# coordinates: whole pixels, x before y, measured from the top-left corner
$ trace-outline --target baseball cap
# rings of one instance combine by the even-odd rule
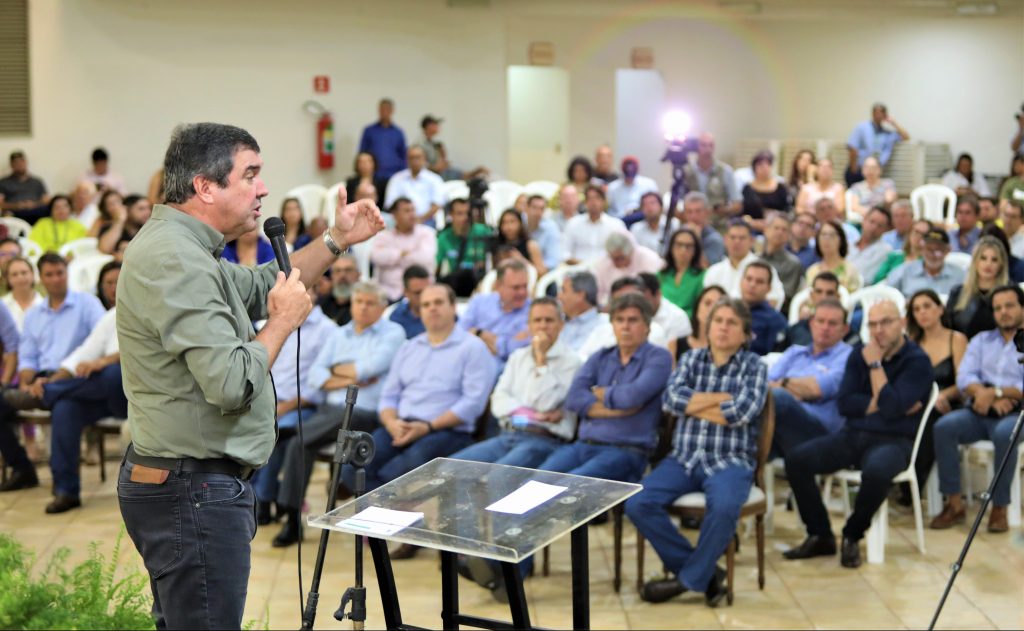
[[[924,237],[924,241],[927,242],[931,241],[933,242],[937,241],[947,245],[951,244],[949,236],[945,231],[938,229],[932,229],[928,231]]]
[[[434,123],[442,123],[444,119],[436,117],[429,114],[424,116],[421,120],[421,128],[424,128],[428,125]]]

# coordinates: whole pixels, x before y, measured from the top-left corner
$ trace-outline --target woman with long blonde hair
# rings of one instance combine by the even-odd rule
[[[993,329],[996,325],[989,300],[990,292],[995,288],[1008,283],[1008,260],[1006,251],[1001,242],[993,236],[985,236],[980,239],[974,250],[971,263],[963,284],[952,289],[947,302],[946,313],[953,329],[965,334],[969,339],[981,331]]]

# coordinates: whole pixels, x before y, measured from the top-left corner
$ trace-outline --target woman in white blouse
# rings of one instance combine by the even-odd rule
[[[11,312],[20,333],[23,329],[24,319],[26,311],[37,304],[42,303],[44,299],[35,289],[35,274],[33,265],[29,260],[23,257],[15,257],[9,261],[3,273],[4,280],[10,291],[0,299]]]
[[[958,156],[955,169],[951,170],[944,174],[942,182],[946,186],[956,191],[957,196],[961,196],[972,193],[982,197],[991,197],[991,190],[984,176],[974,171],[973,166],[973,157],[968,153],[963,153]]]

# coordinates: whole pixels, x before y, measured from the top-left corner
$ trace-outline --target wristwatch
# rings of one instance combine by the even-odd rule
[[[996,399],[1000,399],[1004,397],[1004,393],[1001,387],[995,385],[994,389],[995,397]]]
[[[881,360],[877,360],[872,362],[867,366],[871,369],[880,369],[882,368],[882,364]]]
[[[342,250],[337,244],[330,233],[330,229],[326,229],[323,234],[323,242],[331,253],[335,256],[340,256],[349,250]]]

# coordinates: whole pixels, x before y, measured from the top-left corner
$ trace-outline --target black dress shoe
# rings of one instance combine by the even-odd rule
[[[805,559],[820,556],[831,556],[836,554],[836,543],[834,538],[828,538],[812,535],[806,538],[800,545],[783,553],[784,558],[790,560]]]
[[[402,544],[393,551],[389,551],[390,560],[405,560],[414,558],[419,551],[421,547],[409,544]]]
[[[81,502],[78,496],[71,496],[58,494],[51,503],[46,506],[45,513],[50,514],[58,514],[81,506]]]
[[[264,526],[268,525],[274,521],[271,511],[271,503],[267,502],[257,501],[256,521],[258,526]]]
[[[296,543],[302,538],[301,517],[298,510],[286,510],[287,518],[280,531],[272,541],[272,546],[276,548],[281,547],[287,547]]]
[[[677,579],[661,579],[647,582],[642,588],[640,594],[642,600],[652,603],[660,603],[668,600],[687,591],[687,590]]]
[[[853,569],[859,567],[862,562],[859,545],[859,541],[855,541],[844,536],[841,545],[841,566]]]
[[[705,601],[708,606],[713,608],[718,606],[722,600],[728,595],[727,578],[727,571],[719,566],[716,566],[714,574],[705,591]]]
[[[37,487],[39,484],[38,478],[33,467],[26,469],[15,469],[5,483],[0,486],[0,492],[6,492]]]

